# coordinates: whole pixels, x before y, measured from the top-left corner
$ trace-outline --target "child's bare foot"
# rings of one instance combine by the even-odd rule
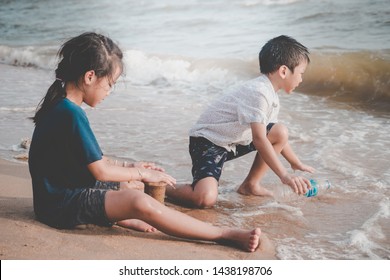
[[[269,196],[273,197],[273,192],[272,192],[265,188],[257,184],[256,185],[252,185],[244,182],[238,189],[237,192],[243,195],[265,196]]]
[[[255,229],[248,231],[244,230],[226,229],[224,232],[224,236],[221,242],[220,243],[232,242],[240,248],[244,250],[249,252],[253,252],[259,247],[260,243],[260,238],[261,232],[260,228],[255,228]]]
[[[142,232],[155,232],[158,230],[152,226],[141,220],[135,219],[128,219],[126,220],[125,220],[117,222],[118,225],[123,227],[131,229]]]

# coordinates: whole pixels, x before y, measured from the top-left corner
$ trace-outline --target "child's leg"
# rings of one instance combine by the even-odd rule
[[[138,190],[143,192],[144,190],[144,185],[143,183],[139,181],[120,182],[107,182],[97,181],[95,188],[106,189],[118,190],[131,189]],[[120,226],[143,232],[155,232],[156,230],[155,228],[140,220],[134,219],[126,219],[128,220],[119,221],[117,224]]]
[[[284,158],[290,163],[292,169],[295,170],[299,170],[308,172],[312,173],[316,170],[312,167],[302,163],[294,152],[290,144],[287,142],[283,149],[281,153]]]
[[[139,191],[133,190],[126,190],[122,191],[110,191],[106,193],[105,204],[105,209],[107,217],[112,221],[120,221],[130,219],[139,219],[153,226],[157,229],[167,234],[182,238],[198,240],[210,241],[238,246],[247,251],[252,252],[259,246],[261,230],[258,228],[251,230],[245,230],[229,228],[220,228],[201,221],[173,209],[169,208],[147,195]]]
[[[175,188],[168,187],[167,192],[167,196],[183,204],[203,208],[214,206],[217,200],[218,192],[218,181],[221,175],[222,169],[227,157],[227,150],[219,146],[218,146],[206,139],[201,137],[190,137],[189,151],[192,159],[192,173],[195,184],[189,185],[189,184],[178,186]]]
[[[205,208],[214,206],[217,200],[218,192],[218,184],[217,180],[213,177],[207,177],[202,179],[197,182],[194,188],[188,184],[182,185],[178,185],[174,188],[168,186],[166,191],[168,196],[174,200],[186,205],[193,207]]]
[[[125,219],[127,220],[118,221],[117,224],[118,225],[122,227],[131,229],[142,232],[155,232],[156,230],[157,229],[150,225],[145,222],[138,219]]]
[[[244,195],[268,196],[273,196],[273,193],[259,184],[260,181],[263,177],[268,169],[268,165],[263,161],[259,153],[256,153],[255,159],[249,172],[247,176],[243,182],[238,189],[237,192]]]
[[[259,183],[264,176],[266,172],[269,168],[268,166],[261,157],[259,153],[257,153],[254,161],[249,173],[246,178],[237,191],[242,194],[247,195],[259,195],[257,196],[271,195],[272,197],[272,192],[261,186]],[[280,154],[283,149],[288,142],[288,130],[284,125],[280,124],[275,124],[268,133],[267,137],[273,146],[276,153]]]

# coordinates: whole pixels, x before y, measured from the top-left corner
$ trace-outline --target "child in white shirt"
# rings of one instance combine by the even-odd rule
[[[278,158],[279,153],[291,164],[292,169],[313,172],[313,168],[302,163],[293,151],[288,141],[288,129],[282,124],[277,123],[277,118],[280,106],[277,92],[282,89],[289,95],[302,81],[302,76],[310,60],[308,49],[292,38],[285,36],[279,36],[269,41],[264,45],[259,54],[261,76],[235,88],[208,106],[190,131],[190,152],[193,165],[192,169],[193,181],[191,185],[178,186],[167,190],[168,196],[185,204],[200,207],[211,207],[217,202],[218,184],[224,162],[241,156],[253,151],[257,151],[256,157],[247,177],[238,189],[239,193],[246,195],[272,195],[272,192],[263,187],[259,184],[269,167],[273,170],[283,183],[289,186],[296,194],[305,194],[310,185],[309,180],[303,177],[289,174]]]

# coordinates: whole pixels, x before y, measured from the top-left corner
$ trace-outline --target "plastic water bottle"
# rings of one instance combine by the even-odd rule
[[[313,179],[310,179],[311,187],[311,189],[308,189],[308,190],[305,195],[307,197],[313,197],[317,195],[319,191],[322,191],[330,189],[331,185],[330,181],[329,180],[325,180],[321,185],[317,180]]]

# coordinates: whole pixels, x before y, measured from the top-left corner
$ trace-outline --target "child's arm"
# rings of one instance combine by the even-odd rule
[[[107,162],[110,165],[120,166],[124,167],[137,168],[142,168],[155,170],[163,172],[165,172],[165,171],[162,167],[158,166],[154,163],[150,162],[139,162],[129,163],[131,162],[117,160],[111,159],[105,156],[103,156],[103,160]]]
[[[253,143],[255,147],[264,161],[275,173],[281,180],[284,184],[288,185],[298,194],[305,194],[310,184],[309,180],[303,177],[299,176],[290,175],[282,164],[278,158],[277,154],[274,149],[273,145],[271,143],[268,139],[266,133],[266,125],[261,123],[252,123],[251,126],[253,139]]]
[[[282,156],[290,163],[292,169],[295,170],[305,171],[307,172],[314,173],[315,169],[312,167],[308,165],[303,164],[299,159],[288,142],[287,143],[281,152]]]
[[[116,165],[109,162],[106,157],[91,163],[87,166],[89,170],[96,180],[103,181],[125,182],[134,180],[149,183],[153,182],[157,183],[160,182],[164,182],[170,185],[176,184],[176,180],[171,176],[163,172],[156,170],[146,168],[138,167],[125,167]]]

